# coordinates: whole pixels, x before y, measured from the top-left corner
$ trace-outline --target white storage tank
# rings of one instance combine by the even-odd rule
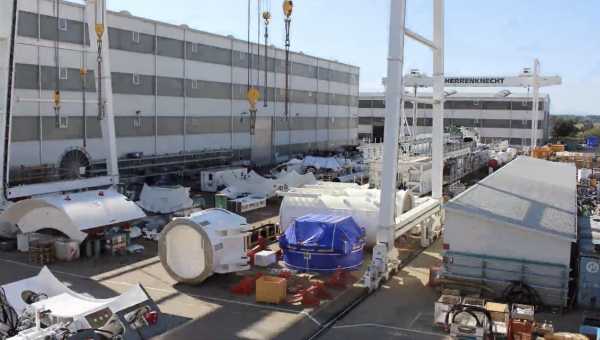
[[[366,232],[368,246],[373,246],[376,242],[376,233],[379,226],[379,208],[380,204],[379,197],[376,198],[364,196],[346,196],[316,195],[298,194],[298,196],[286,195],[283,200],[281,205],[279,218],[281,231],[285,231],[295,219],[301,217],[311,214],[318,214],[348,216],[352,217],[359,226],[365,228]],[[396,201],[396,211],[398,217],[415,206],[415,199],[411,190],[406,191],[398,191]]]
[[[214,273],[228,273],[246,270],[250,268],[246,251],[246,237],[251,234],[247,231],[249,227],[245,218],[223,209],[215,208],[194,213],[187,217],[173,219],[162,231],[159,241],[159,257],[164,268],[171,277],[178,282],[189,284],[199,284]]]

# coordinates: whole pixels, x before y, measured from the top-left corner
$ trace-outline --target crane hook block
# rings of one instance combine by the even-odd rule
[[[58,104],[60,101],[60,91],[56,90],[55,91],[54,96],[54,100],[55,104]]]
[[[293,2],[291,1],[283,1],[283,8],[284,16],[288,17],[291,16],[293,7]]]
[[[259,90],[255,88],[252,88],[248,91],[247,95],[247,99],[253,111],[255,106],[257,104],[260,97],[260,95]]]
[[[94,28],[98,38],[101,38],[104,32],[104,25],[100,24],[95,24]]]
[[[268,24],[268,20],[272,17],[271,16],[270,12],[263,12],[262,16],[265,21],[266,19],[266,23]]]

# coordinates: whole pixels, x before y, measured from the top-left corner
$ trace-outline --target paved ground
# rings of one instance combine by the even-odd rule
[[[433,314],[434,304],[440,294],[427,285],[429,278],[429,267],[435,265],[441,260],[441,256],[443,240],[441,238],[421,254],[380,289],[365,300],[323,335],[320,339],[325,340],[350,339],[356,340],[411,339],[420,339],[427,340],[431,339],[448,338],[447,333],[433,326]],[[555,314],[537,314],[535,319],[539,322],[552,319],[557,331],[578,332],[581,316],[578,312],[562,316]]]

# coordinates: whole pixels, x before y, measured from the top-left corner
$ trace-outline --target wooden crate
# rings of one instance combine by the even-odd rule
[[[259,302],[278,304],[285,300],[287,296],[286,285],[286,279],[278,277],[263,276],[256,281],[256,301]]]

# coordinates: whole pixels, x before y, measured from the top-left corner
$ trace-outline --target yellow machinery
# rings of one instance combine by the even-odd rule
[[[541,147],[543,148],[538,148],[531,151],[531,157],[539,159],[549,160],[549,155],[550,153],[548,148],[547,148]]]

